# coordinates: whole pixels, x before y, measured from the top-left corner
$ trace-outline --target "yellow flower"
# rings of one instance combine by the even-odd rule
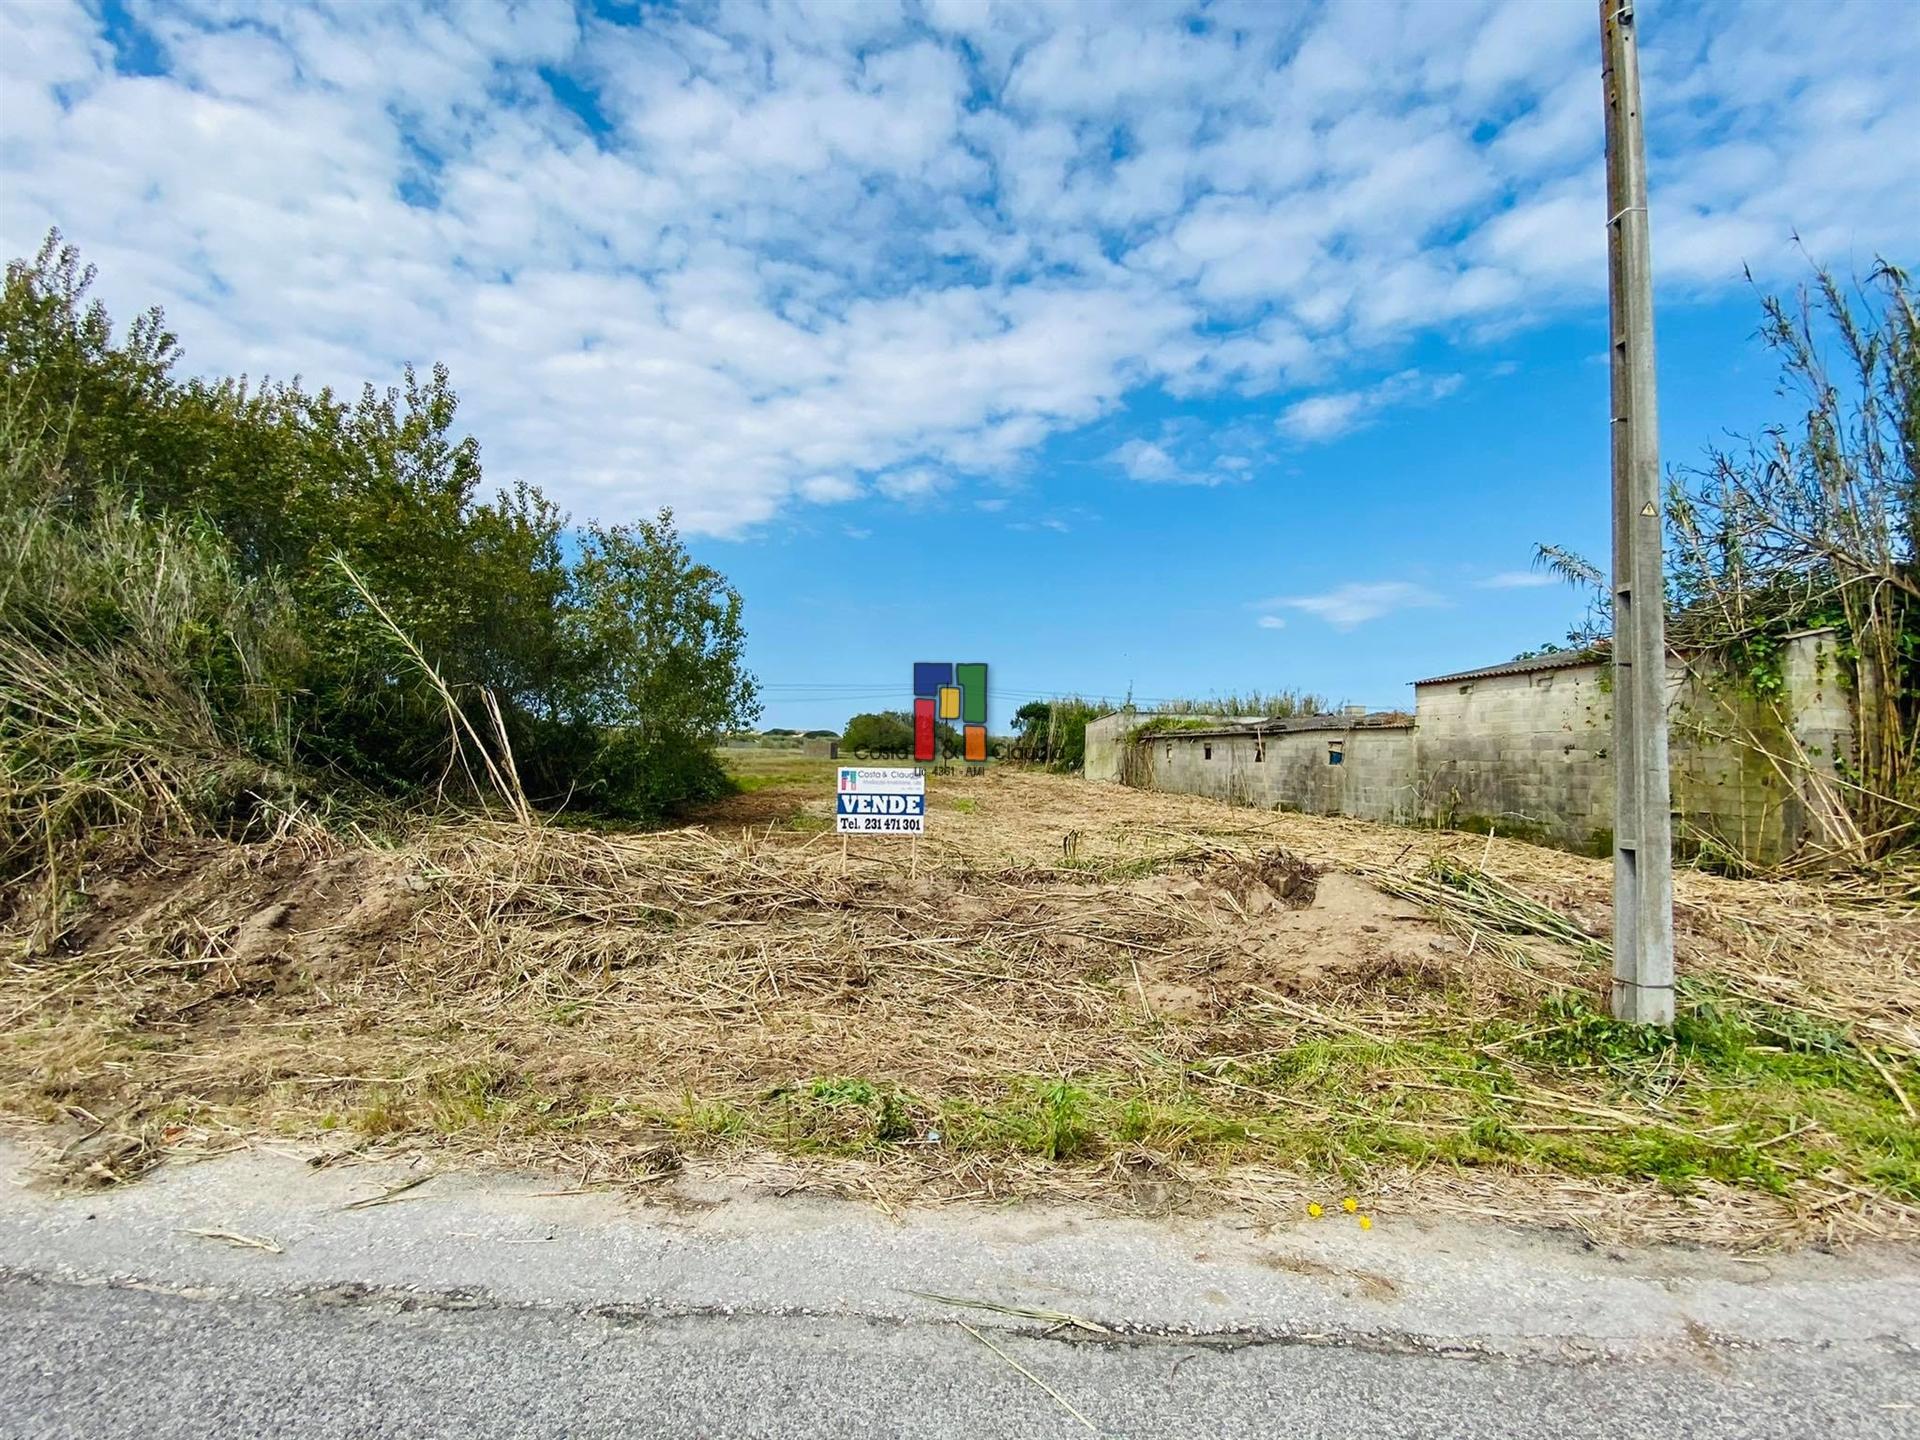
[[[1359,1215],[1358,1220],[1359,1228],[1363,1230],[1370,1230],[1372,1227],[1372,1221],[1370,1217],[1366,1215]]]
[[[1319,1219],[1323,1214],[1323,1207],[1317,1202],[1310,1202],[1307,1206],[1307,1213],[1312,1218]]]
[[[1342,1206],[1345,1211],[1350,1214],[1355,1213],[1358,1207],[1358,1203],[1356,1197],[1348,1196],[1342,1202]]]

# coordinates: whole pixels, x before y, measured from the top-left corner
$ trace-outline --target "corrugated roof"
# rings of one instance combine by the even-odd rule
[[[1603,662],[1607,657],[1607,652],[1599,648],[1579,651],[1558,652],[1414,681],[1414,685],[1420,686],[1557,670],[1591,665]]]

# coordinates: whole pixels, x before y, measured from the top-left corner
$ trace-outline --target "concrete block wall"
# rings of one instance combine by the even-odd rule
[[[1214,734],[1172,730],[1143,735],[1135,741],[1135,781],[1144,787],[1205,796],[1233,803],[1407,823],[1418,817],[1417,796],[1412,781],[1412,724],[1396,727],[1343,728]],[[1330,764],[1330,745],[1340,745],[1342,763]]]
[[[1124,758],[1129,738],[1145,718],[1132,711],[1116,711],[1089,721],[1085,732],[1083,774],[1085,779],[1109,783],[1122,782]]]
[[[1140,716],[1105,716],[1088,725],[1087,777],[1267,807],[1399,822],[1427,821],[1478,828],[1487,824],[1595,854],[1611,851],[1613,809],[1611,688],[1605,665],[1550,665],[1534,670],[1417,685],[1413,724],[1343,726],[1330,716],[1322,727],[1224,734],[1182,729],[1135,734]],[[1667,675],[1676,837],[1681,845],[1720,844],[1762,864],[1784,859],[1828,833],[1840,815],[1835,766],[1852,752],[1852,714],[1834,655],[1835,633],[1817,630],[1788,638],[1782,650],[1783,695],[1772,703],[1676,657]],[[1341,745],[1342,764],[1328,764],[1330,741]]]
[[[1853,752],[1853,716],[1836,654],[1837,634],[1819,629],[1785,637],[1780,656],[1782,693],[1770,701],[1700,666],[1688,667],[1671,710],[1676,831],[1683,839],[1722,844],[1741,854],[1781,858],[1851,830],[1837,776]]]
[[[1611,703],[1600,665],[1585,665],[1416,686],[1417,743],[1416,764],[1424,818],[1479,829],[1491,821],[1518,831],[1539,829],[1543,837],[1578,849],[1610,848],[1612,815]]]
[[[1136,728],[1151,721],[1154,717],[1133,711],[1117,711],[1089,722],[1085,734],[1083,772],[1085,778],[1114,782],[1122,781],[1127,739]],[[1228,725],[1227,718],[1219,715],[1181,716],[1183,722]]]
[[[1811,759],[1832,763],[1850,763],[1853,757],[1854,723],[1851,701],[1840,670],[1837,632],[1827,629],[1804,632],[1788,637],[1782,652],[1782,671],[1792,732]]]

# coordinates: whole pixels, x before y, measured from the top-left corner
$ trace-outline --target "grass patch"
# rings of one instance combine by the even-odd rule
[[[1773,1045],[1754,1017],[1707,1005],[1689,1009],[1672,1035],[1616,1023],[1578,1000],[1562,998],[1526,1022],[1460,1019],[1457,1030],[1387,1043],[1351,1035],[1320,1036],[1186,1067],[1166,1063],[1132,1074],[1012,1075],[960,1094],[922,1095],[880,1076],[819,1076],[757,1094],[625,1107],[685,1137],[742,1140],[799,1153],[862,1155],[908,1146],[956,1155],[1086,1162],[1137,1147],[1204,1166],[1249,1160],[1296,1167],[1358,1183],[1383,1166],[1441,1166],[1653,1180],[1680,1195],[1707,1181],[1783,1196],[1798,1179],[1837,1171],[1899,1199],[1920,1199],[1920,1135],[1873,1067],[1814,1035],[1795,1048]],[[428,1102],[437,1124],[497,1125],[515,1112],[503,1079],[480,1072],[434,1083]]]
[[[795,750],[775,750],[738,747],[723,747],[716,752],[728,775],[746,791],[776,785],[812,785],[824,782],[831,784],[840,766],[852,761],[807,756]]]
[[[1618,1024],[1575,1001],[1562,999],[1525,1024],[1467,1020],[1453,1033],[1386,1043],[1345,1035],[1313,1037],[1255,1054],[1123,1075],[1096,1071],[1065,1076],[1007,1076],[995,1084],[955,1095],[917,1095],[887,1078],[819,1077],[752,1097],[685,1105],[677,1129],[756,1141],[802,1153],[868,1154],[910,1143],[957,1155],[1034,1157],[1051,1162],[1087,1162],[1135,1146],[1207,1166],[1245,1160],[1294,1166],[1358,1181],[1383,1166],[1452,1166],[1653,1180],[1682,1195],[1706,1181],[1785,1195],[1797,1178],[1837,1170],[1898,1198],[1920,1198],[1920,1137],[1871,1066],[1816,1044],[1794,1050],[1769,1045],[1750,1017],[1704,1007],[1687,1012],[1672,1037]],[[1567,1094],[1569,1074],[1601,1082]]]
[[[821,776],[812,770],[775,770],[736,773],[730,776],[732,784],[739,793],[749,794],[772,789],[803,788],[815,788],[821,784]]]

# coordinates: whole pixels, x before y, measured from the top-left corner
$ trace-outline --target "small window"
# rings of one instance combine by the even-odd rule
[[[1213,758],[1213,747],[1209,742],[1203,745],[1203,758],[1209,760]]]
[[[1339,740],[1328,741],[1328,764],[1333,765],[1342,765],[1344,761],[1344,742]]]
[[[1264,760],[1264,744],[1257,741],[1253,758],[1255,763],[1262,763]]]

